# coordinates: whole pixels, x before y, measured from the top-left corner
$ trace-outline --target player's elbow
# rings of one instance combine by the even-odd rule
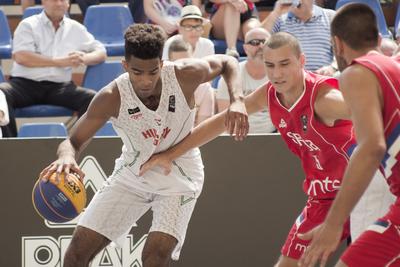
[[[370,155],[378,161],[380,162],[383,158],[386,152],[387,147],[386,144],[385,140],[384,139],[376,142],[376,141],[372,143],[372,141],[368,146],[368,154]]]

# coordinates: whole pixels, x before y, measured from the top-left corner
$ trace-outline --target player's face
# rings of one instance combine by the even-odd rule
[[[123,61],[124,68],[129,74],[130,80],[132,84],[133,88],[135,92],[139,98],[146,98],[152,95],[154,95],[159,91],[156,87],[160,79],[160,75],[162,66],[162,62],[160,58],[148,59],[142,59],[131,56],[128,61]]]
[[[276,90],[281,93],[290,93],[291,90],[294,90],[298,87],[303,85],[303,71],[305,60],[303,54],[297,55],[289,45],[285,45],[275,49],[272,49],[268,47],[264,47],[264,62],[266,67],[267,75],[270,81]]]

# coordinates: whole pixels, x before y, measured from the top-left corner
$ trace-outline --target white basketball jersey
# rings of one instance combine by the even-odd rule
[[[193,193],[197,195],[201,191],[204,178],[203,167],[200,152],[196,147],[174,161],[171,174],[167,176],[163,175],[163,170],[157,167],[147,172],[142,177],[138,176],[141,165],[147,161],[153,154],[164,151],[178,143],[190,133],[193,127],[196,110],[189,107],[175,75],[174,64],[165,62],[161,71],[162,90],[158,108],[154,111],[147,108],[140,100],[135,93],[127,73],[122,74],[116,81],[121,99],[121,103],[118,118],[111,119],[114,128],[123,141],[122,153],[120,158],[116,160],[116,164],[113,176],[122,176],[128,184],[145,191],[149,192],[169,195],[174,194],[188,194]]]

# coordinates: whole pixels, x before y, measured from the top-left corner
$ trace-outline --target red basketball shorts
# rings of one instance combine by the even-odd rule
[[[281,250],[281,254],[290,258],[298,260],[302,255],[307,247],[311,241],[300,240],[296,235],[300,233],[305,233],[309,231],[317,226],[323,222],[332,204],[333,200],[308,200],[306,206],[296,220],[289,233],[285,243]],[[343,231],[342,240],[346,239],[350,234],[350,228],[349,221],[347,221],[344,227]]]

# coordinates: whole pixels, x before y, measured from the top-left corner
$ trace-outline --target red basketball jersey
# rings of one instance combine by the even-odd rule
[[[347,120],[341,120],[336,122],[334,126],[330,127],[318,121],[314,114],[314,102],[318,91],[323,83],[328,83],[334,88],[338,88],[338,83],[336,79],[331,78],[314,74],[310,72],[305,72],[305,89],[297,101],[289,108],[284,107],[278,98],[278,93],[270,82],[266,85],[268,105],[272,121],[291,151],[301,159],[302,165],[306,176],[303,185],[304,192],[311,197],[317,199],[329,199],[334,198],[340,186],[343,175],[349,160],[349,156],[356,145],[354,137],[352,123]]]
[[[386,154],[381,164],[381,169],[386,178],[392,193],[398,197],[400,197],[400,166],[399,162],[400,156],[400,109],[400,59],[397,63],[394,58],[387,57],[376,52],[371,52],[364,56],[356,59],[351,64],[357,63],[367,68],[373,72],[379,81],[382,92],[384,105],[382,112],[387,149]]]

